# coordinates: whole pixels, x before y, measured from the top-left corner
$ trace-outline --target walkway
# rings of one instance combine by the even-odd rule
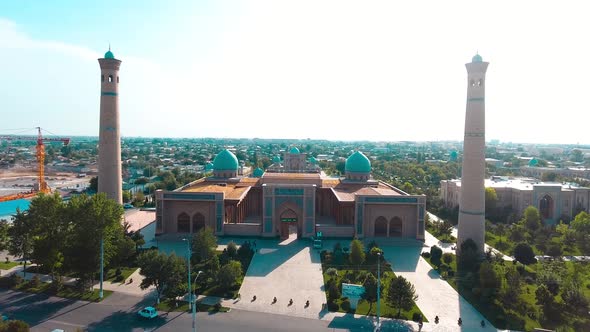
[[[240,289],[241,299],[230,303],[224,302],[229,307],[247,310],[288,315],[298,317],[319,318],[322,308],[322,304],[327,302],[323,288],[323,278],[319,252],[310,248],[310,241],[299,241],[291,239],[280,243],[276,240],[257,240],[258,251],[254,256]],[[277,302],[272,305],[273,297],[277,296]],[[305,303],[309,299],[310,305],[306,308]],[[293,299],[293,305],[288,304],[289,299]],[[255,295],[257,300],[252,300]]]

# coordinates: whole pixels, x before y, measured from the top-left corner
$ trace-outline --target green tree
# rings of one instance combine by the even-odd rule
[[[243,274],[242,269],[242,264],[238,261],[232,260],[222,267],[221,268],[218,275],[218,280],[220,285],[223,289],[228,290],[235,284],[239,281]]]
[[[234,258],[237,254],[237,250],[238,250],[236,243],[232,241],[230,241],[227,245],[227,253],[230,258]]]
[[[497,194],[494,188],[490,187],[486,187],[488,188],[485,188],[485,212],[486,216],[493,216],[495,212],[496,207],[498,200]]]
[[[479,285],[482,291],[482,295],[487,298],[492,298],[497,292],[501,284],[501,280],[494,268],[493,265],[487,262],[483,262],[480,266],[479,271]]]
[[[104,243],[104,265],[108,266],[111,260],[117,253],[117,244],[120,238],[124,236],[123,227],[121,223],[123,212],[122,206],[112,199],[108,199],[103,192],[92,196],[82,195],[73,197],[66,206],[64,217],[71,226],[71,230],[66,240],[68,244],[64,251],[64,265],[68,267],[70,271],[75,272],[79,277],[84,286],[93,281],[94,277],[100,266],[100,255],[101,239]]]
[[[400,317],[402,309],[409,310],[413,307],[414,303],[419,297],[416,295],[414,286],[402,276],[393,276],[390,282],[386,298],[387,303],[393,308],[397,308],[398,312],[397,317]]]
[[[30,331],[30,329],[29,325],[25,321],[17,320],[7,320],[9,321],[1,322],[0,320],[0,332],[26,332]]]
[[[89,186],[88,188],[89,190],[94,192],[98,192],[98,176],[94,177],[92,177],[89,182]]]
[[[584,211],[583,211],[578,214],[575,217],[570,226],[577,234],[590,234],[590,214]]]
[[[361,264],[365,261],[365,254],[362,242],[357,239],[355,239],[351,241],[349,258],[350,263],[357,266],[357,270]]]
[[[130,233],[129,237],[134,241],[135,245],[136,251],[139,251],[140,247],[141,247],[146,243],[144,237],[144,236],[140,231],[136,231],[131,233]]]
[[[440,267],[442,255],[443,254],[442,249],[435,245],[431,247],[430,252],[431,258],[430,256],[431,261],[435,266]]]
[[[569,310],[578,314],[587,314],[589,306],[589,301],[584,294],[580,287],[577,283],[572,282],[564,289],[561,295],[563,300],[565,304]]]
[[[123,202],[127,202],[131,201],[132,197],[131,191],[127,190],[124,190],[122,194],[122,196]]]
[[[6,250],[8,248],[9,240],[9,231],[10,225],[7,220],[2,219],[1,221],[0,219],[0,251]]]
[[[521,292],[521,277],[515,266],[510,266],[506,268],[505,277],[506,281],[503,288],[503,301],[504,305],[508,308],[512,308],[516,307],[519,301],[519,297]]]
[[[140,289],[146,289],[151,286],[155,287],[157,294],[157,302],[159,303],[165,289],[170,288],[175,288],[178,284],[182,284],[186,277],[186,265],[184,259],[178,257],[173,254],[169,256],[156,250],[150,250],[140,254],[137,259],[137,263],[140,269],[140,273],[144,278],[140,285]]]
[[[514,256],[515,260],[523,264],[527,265],[532,264],[536,262],[534,251],[532,250],[531,246],[525,243],[522,242],[517,244],[513,251]]]
[[[31,224],[30,219],[26,213],[17,208],[16,213],[12,222],[12,227],[9,228],[9,235],[10,239],[8,245],[8,253],[14,256],[22,257],[24,264],[23,274],[26,278],[26,272],[27,260],[29,259],[32,252],[33,244],[33,238],[31,232]]]
[[[525,209],[524,214],[524,225],[528,231],[532,234],[538,229],[539,229],[541,225],[539,212],[537,208],[533,206],[529,206]]]
[[[198,263],[210,259],[215,253],[217,246],[217,239],[214,233],[212,228],[208,227],[204,227],[199,230],[194,236],[192,242],[193,260]]]
[[[523,226],[519,225],[513,225],[510,230],[509,237],[511,241],[516,242],[520,242],[525,240],[525,238],[526,232]]]
[[[367,314],[371,312],[372,307],[374,301],[375,302],[377,298],[377,280],[375,276],[371,273],[368,273],[363,283],[363,288],[364,286],[365,291],[361,297],[369,303],[369,309],[367,313]]]
[[[444,253],[442,257],[443,262],[448,265],[450,265],[452,263],[453,259],[453,254],[449,253]]]
[[[215,255],[210,259],[209,264],[209,270],[212,278],[216,279],[220,270],[220,263],[218,255]]]
[[[460,273],[475,272],[477,271],[478,265],[482,257],[482,253],[479,253],[476,243],[471,239],[469,238],[460,245],[460,249],[458,257],[458,268]]]

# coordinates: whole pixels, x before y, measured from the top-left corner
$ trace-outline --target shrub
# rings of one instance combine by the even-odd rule
[[[63,280],[59,277],[58,277],[50,284],[49,288],[49,292],[52,294],[57,294],[63,287]]]
[[[450,253],[444,253],[442,257],[443,262],[449,265],[452,263],[453,259],[453,255]]]
[[[236,243],[232,241],[230,241],[227,245],[227,253],[231,259],[232,258],[235,257],[237,254],[238,249]]]
[[[527,244],[523,242],[517,244],[513,251],[514,256],[515,260],[516,260],[521,263],[526,265],[531,264],[536,262],[535,255],[530,245]]]
[[[418,322],[422,320],[422,315],[420,313],[416,312],[414,312],[412,316],[412,320],[416,322]]]
[[[15,287],[18,286],[24,282],[24,280],[22,276],[19,275],[21,274],[15,273],[9,277],[11,287]]]
[[[337,303],[333,301],[328,301],[327,306],[329,311],[334,311],[332,312],[338,311],[339,307]]]
[[[421,256],[422,254],[422,258],[423,257],[427,259],[431,257],[431,256],[430,252],[422,252]]]
[[[122,275],[122,271],[121,268],[117,268],[115,272],[115,276],[117,277]]]
[[[440,266],[441,262],[442,254],[443,254],[442,249],[435,245],[436,246],[432,246],[430,250],[431,262],[436,266]]]
[[[351,311],[351,305],[349,299],[346,299],[342,301],[341,306],[342,309],[347,312]]]
[[[215,311],[217,312],[221,310],[221,304],[219,303],[217,303],[213,306],[214,310]]]
[[[41,280],[39,276],[39,275],[35,274],[30,280],[29,283],[29,287],[34,288],[38,288],[41,284]]]
[[[335,268],[329,268],[326,270],[326,274],[331,277],[332,277],[332,278],[337,276],[338,274],[338,270]]]

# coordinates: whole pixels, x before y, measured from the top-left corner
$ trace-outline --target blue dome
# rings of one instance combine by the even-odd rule
[[[110,51],[110,47],[109,50],[105,53],[104,58],[107,59],[115,59],[114,54]]]
[[[281,161],[280,157],[278,156],[274,156],[272,162],[275,163],[280,163]]]
[[[318,162],[318,160],[314,157],[313,156],[309,158],[310,163],[315,164],[319,163]]]
[[[253,172],[253,176],[259,178],[260,176],[261,178],[264,173],[264,170],[260,168],[256,168]]]
[[[477,53],[474,57],[473,55],[472,62],[474,63],[478,63],[483,62],[483,61],[482,57],[478,54]]]
[[[233,153],[226,149],[218,154],[215,158],[213,164],[213,170],[218,171],[237,171],[239,163],[237,157]]]
[[[290,150],[290,153],[293,154],[300,154],[300,150],[296,147],[292,147]]]
[[[534,167],[538,165],[538,160],[534,158],[530,160],[528,164],[529,166]]]
[[[345,165],[345,172],[362,173],[371,173],[371,162],[361,151],[357,151],[347,158]]]

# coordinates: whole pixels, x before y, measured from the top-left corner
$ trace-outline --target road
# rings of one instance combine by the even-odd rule
[[[56,328],[60,328],[66,331],[75,331],[79,328],[91,331],[191,331],[192,319],[190,314],[174,312],[167,314],[162,312],[160,317],[153,320],[142,320],[135,314],[140,308],[153,302],[153,297],[141,298],[119,293],[115,293],[100,303],[70,300],[46,295],[32,294],[7,290],[0,290],[0,307],[2,311],[8,313],[12,318],[27,321],[32,327],[32,331],[50,331]],[[228,313],[219,313],[215,314],[197,313],[197,330],[202,331],[238,331],[243,332],[270,331],[372,331],[370,319],[364,318],[355,318],[351,316],[339,317],[330,320],[310,319],[263,313],[238,310],[233,310]],[[407,327],[403,326],[397,328],[390,325],[382,331],[408,331]],[[396,324],[394,321],[386,324]]]

